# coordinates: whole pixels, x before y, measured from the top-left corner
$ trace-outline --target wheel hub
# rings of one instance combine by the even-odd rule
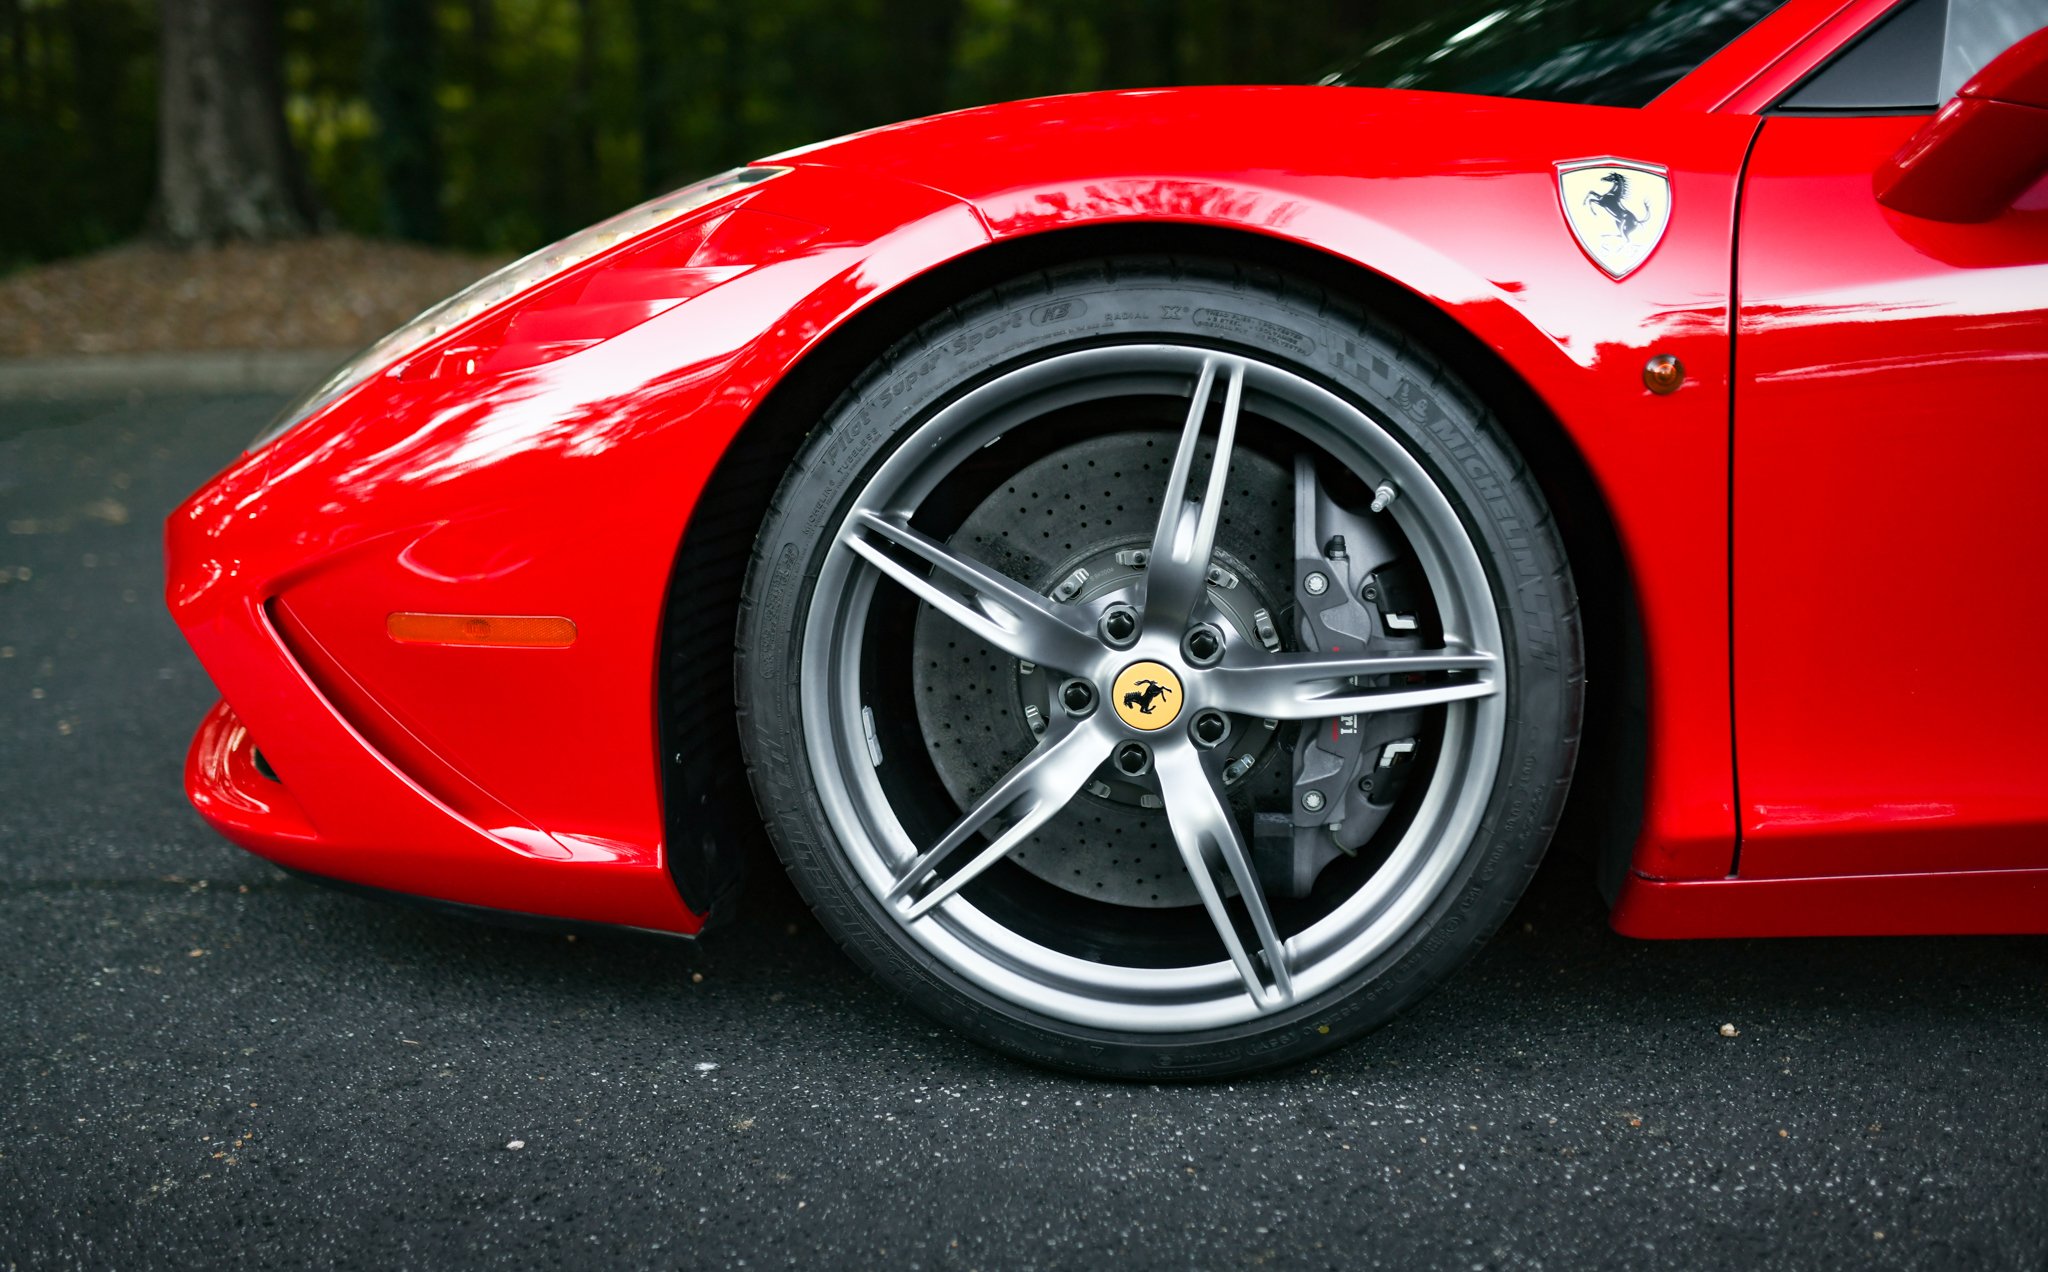
[[[948,543],[1048,595],[1104,614],[1142,601],[1146,555],[1173,455],[1156,432],[1094,436],[1057,449],[1002,483],[968,514]],[[913,631],[913,692],[927,752],[948,792],[963,808],[1028,754],[1062,707],[1062,674],[1008,657],[927,608],[921,611]],[[1200,899],[1171,836],[1156,775],[1128,776],[1111,763],[1053,822],[1018,846],[1008,859],[1037,877],[1069,892],[1114,904],[1150,908],[1196,905]],[[1211,619],[1229,641],[1259,641],[1260,614],[1276,633],[1295,625],[1285,594],[1264,580],[1289,578],[1294,564],[1286,516],[1292,498],[1289,474],[1281,465],[1247,450],[1237,455],[1208,592]],[[1277,729],[1238,720],[1222,746],[1231,757],[1233,790],[1285,794],[1285,765],[1273,764]],[[1187,717],[1177,673],[1170,694],[1153,699],[1153,715],[1133,711],[1147,733]],[[1096,705],[1122,719],[1123,687]],[[1105,621],[1104,644],[1114,645],[1116,628]]]

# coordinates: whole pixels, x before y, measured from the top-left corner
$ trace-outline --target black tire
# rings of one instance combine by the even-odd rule
[[[1087,1074],[1116,1077],[1214,1078],[1293,1063],[1374,1030],[1452,974],[1507,917],[1538,865],[1563,807],[1582,728],[1583,660],[1578,604],[1560,536],[1536,484],[1500,424],[1444,364],[1361,306],[1296,279],[1212,261],[1116,258],[1021,278],[953,307],[901,341],[847,389],[802,447],[761,526],[742,601],[736,664],[740,733],[753,788],[772,839],[794,882],[828,930],[860,964],[935,1019],[1018,1058]],[[1508,703],[1500,763],[1478,832],[1421,918],[1351,977],[1284,1010],[1234,1026],[1187,1033],[1141,1033],[1086,1027],[1033,1012],[973,984],[908,936],[838,849],[804,745],[799,656],[814,585],[845,510],[864,480],[921,419],[999,369],[1064,348],[1163,338],[1247,353],[1287,367],[1369,411],[1428,470],[1448,497],[1483,562],[1502,632]]]

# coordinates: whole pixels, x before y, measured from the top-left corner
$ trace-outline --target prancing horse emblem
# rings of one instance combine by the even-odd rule
[[[1671,215],[1671,187],[1665,167],[1615,158],[1595,158],[1557,163],[1560,200],[1567,222],[1587,256],[1612,278],[1620,280],[1640,266],[1660,242]]]
[[[1618,171],[1609,171],[1601,179],[1605,189],[1589,191],[1582,200],[1584,204],[1604,210],[1614,221],[1616,227],[1625,240],[1630,239],[1633,231],[1642,223],[1643,218],[1626,205],[1628,186],[1626,175]]]
[[[1135,707],[1142,715],[1152,715],[1154,704],[1160,697],[1174,693],[1171,688],[1147,677],[1136,682],[1142,689],[1124,693],[1122,700],[1124,707]]]
[[[1157,661],[1141,660],[1126,666],[1113,680],[1109,700],[1124,725],[1143,732],[1152,732],[1167,727],[1181,714],[1182,683],[1173,669]]]

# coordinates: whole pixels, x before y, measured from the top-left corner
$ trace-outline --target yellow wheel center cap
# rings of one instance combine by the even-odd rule
[[[1182,685],[1175,672],[1155,661],[1139,661],[1126,668],[1116,677],[1112,687],[1112,699],[1119,718],[1130,727],[1144,731],[1154,731],[1164,728],[1176,719],[1182,708]]]

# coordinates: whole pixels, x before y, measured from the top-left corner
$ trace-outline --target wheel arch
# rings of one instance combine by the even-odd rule
[[[862,371],[907,332],[959,300],[1033,272],[1110,256],[1195,257],[1294,276],[1363,304],[1413,336],[1453,369],[1502,423],[1535,475],[1562,533],[1582,601],[1588,665],[1615,671],[1588,680],[1587,712],[1576,779],[1556,839],[1597,881],[1610,901],[1625,875],[1642,820],[1646,782],[1648,668],[1641,616],[1628,562],[1606,498],[1565,424],[1502,356],[1444,311],[1376,270],[1300,243],[1242,230],[1176,223],[1122,223],[1055,229],[996,242],[937,266],[872,301],[822,338],[776,382],[720,459],[692,510],[673,564],[664,615],[655,692],[668,868],[685,902],[713,923],[730,912],[749,863],[767,847],[738,744],[732,654],[746,568],[757,531],[782,476],[812,427]]]

